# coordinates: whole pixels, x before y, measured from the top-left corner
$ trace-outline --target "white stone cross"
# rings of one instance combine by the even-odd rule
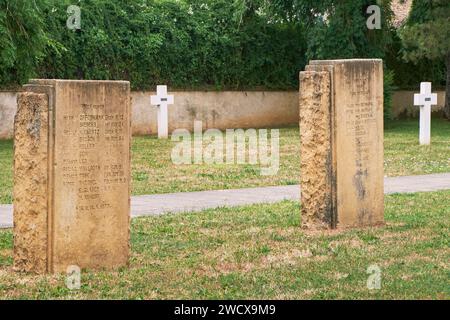
[[[437,94],[433,94],[431,91],[432,85],[430,82],[422,82],[421,85],[420,94],[414,94],[414,106],[420,106],[420,137],[419,135],[421,145],[430,145],[431,116],[431,105],[437,105]]]
[[[174,105],[174,95],[167,95],[167,86],[163,85],[159,85],[157,88],[157,95],[151,95],[151,104],[158,106],[157,120],[158,128],[158,138],[163,139],[168,139],[168,105]]]

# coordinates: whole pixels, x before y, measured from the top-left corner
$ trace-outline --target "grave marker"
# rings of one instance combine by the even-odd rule
[[[421,145],[429,145],[431,141],[431,106],[437,104],[437,94],[433,94],[431,91],[432,85],[430,82],[422,82],[420,86],[420,94],[414,94],[414,106],[420,106],[420,127],[419,140]]]
[[[157,115],[158,133],[158,137],[161,139],[168,139],[168,105],[174,104],[174,95],[167,95],[167,86],[161,85],[157,87],[157,95],[151,95],[151,104],[158,107]]]
[[[112,269],[127,265],[129,253],[130,185],[130,82],[112,81],[32,80],[25,86],[26,92],[18,95],[18,110],[15,121],[15,135],[14,166],[15,175],[14,192],[14,268],[19,271],[43,273],[50,272],[66,272],[67,267],[72,265],[90,269]]]
[[[370,226],[382,224],[384,220],[383,127],[383,66],[381,60],[366,60],[344,60],[312,61],[300,75],[300,123],[301,145],[301,181],[302,223],[305,228],[327,227],[332,228]]]

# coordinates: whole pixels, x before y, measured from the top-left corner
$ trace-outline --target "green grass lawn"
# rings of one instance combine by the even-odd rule
[[[438,119],[432,119],[432,138],[430,146],[420,146],[418,140],[418,120],[398,121],[393,121],[386,124],[385,137],[385,171],[387,176],[396,176],[439,173],[450,172],[450,122]]]
[[[450,191],[442,192],[396,195],[386,197],[386,226],[381,228],[306,234],[300,228],[299,204],[295,202],[285,202],[269,205],[257,205],[239,208],[226,208],[189,214],[167,215],[160,217],[133,219],[131,242],[132,253],[129,268],[124,268],[116,272],[83,272],[80,291],[70,291],[66,288],[64,275],[50,275],[42,276],[14,273],[12,269],[12,230],[0,230],[0,298],[66,299],[105,298],[145,299],[370,299],[450,299],[450,237]],[[367,289],[367,267],[377,265],[381,270],[381,289],[373,291]]]
[[[276,176],[260,176],[260,165],[189,165],[175,166],[171,160],[171,150],[175,144],[170,141],[159,140],[154,137],[137,137],[133,139],[132,154],[132,186],[134,195],[237,188],[299,184],[300,164],[299,153],[300,145],[298,128],[285,128],[280,131],[280,170]],[[418,146],[418,120],[393,121],[386,125],[385,138],[385,171],[387,176],[411,175],[450,172],[450,122],[437,119],[432,120],[432,146]],[[12,141],[0,141],[0,203],[12,203]]]
[[[12,198],[13,176],[13,144],[11,140],[0,140],[0,204],[7,204],[12,203]]]

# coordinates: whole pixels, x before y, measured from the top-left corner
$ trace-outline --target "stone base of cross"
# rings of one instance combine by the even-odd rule
[[[168,130],[168,105],[174,104],[174,95],[167,95],[167,86],[163,85],[159,85],[157,88],[157,95],[151,96],[151,104],[157,106],[158,108],[157,114],[158,136],[159,139],[167,139],[169,135]]]
[[[420,106],[420,128],[419,139],[421,145],[429,145],[431,142],[431,106],[437,104],[437,94],[432,94],[431,92],[432,84],[429,82],[422,82],[420,88],[421,86],[420,94],[414,94],[414,106]]]

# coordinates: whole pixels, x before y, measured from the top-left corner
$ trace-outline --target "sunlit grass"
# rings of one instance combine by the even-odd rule
[[[386,196],[386,227],[349,231],[306,234],[300,228],[300,207],[298,203],[285,201],[277,204],[208,210],[200,213],[169,215],[159,217],[132,219],[132,253],[129,267],[115,272],[82,272],[82,288],[78,291],[71,291],[66,288],[64,275],[36,276],[12,272],[12,231],[6,230],[0,231],[0,298],[66,299],[70,298],[83,299],[260,299],[449,299],[450,223],[450,191],[443,192],[397,195]],[[367,290],[367,267],[377,265],[381,270],[381,290]]]
[[[0,203],[5,204],[13,203],[12,202],[13,175],[13,144],[11,140],[0,140]]]
[[[385,136],[385,171],[387,176],[395,176],[425,174],[450,172],[450,121],[446,121],[438,119],[432,119],[431,146],[419,146],[419,129],[418,120],[396,121],[391,122],[386,125]]]

